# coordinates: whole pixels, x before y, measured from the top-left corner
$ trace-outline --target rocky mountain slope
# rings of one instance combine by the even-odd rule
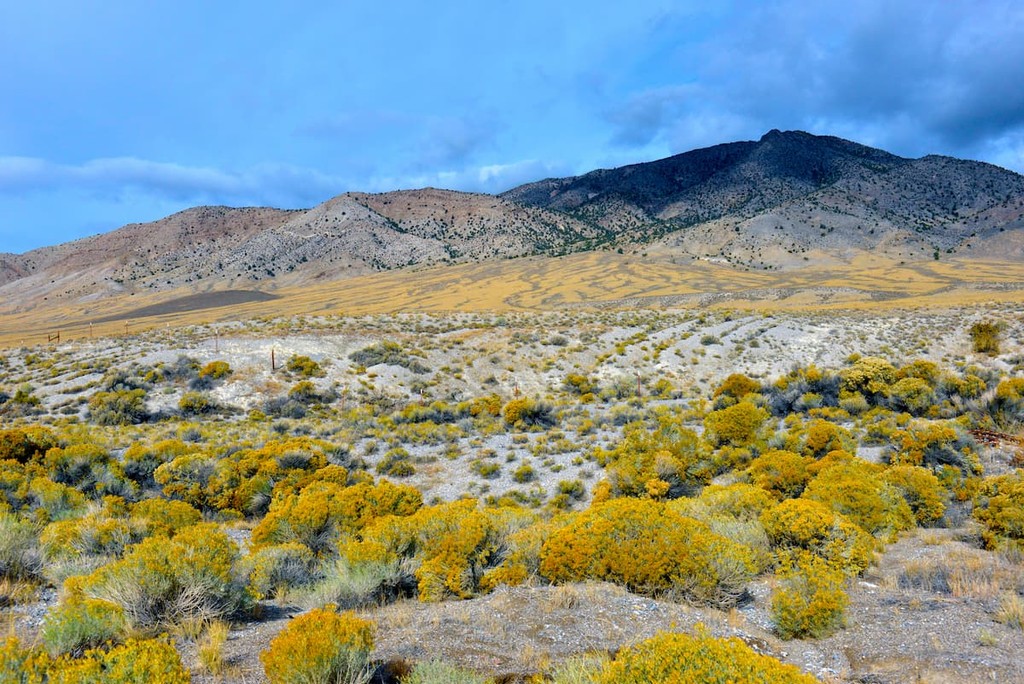
[[[555,209],[594,223],[625,240],[643,244],[669,235],[663,244],[696,257],[715,257],[766,268],[794,263],[813,249],[839,255],[857,250],[881,251],[891,256],[934,257],[935,252],[951,254],[971,250],[1016,258],[1024,256],[1019,231],[1024,225],[1024,176],[984,163],[934,156],[910,160],[842,139],[799,132],[770,131],[758,141],[731,143],[689,152],[658,161],[523,185],[501,196],[527,205]]]
[[[161,220],[19,255],[0,253],[0,292],[11,311],[31,308],[45,301],[73,303],[115,294],[187,289],[196,292],[234,288],[277,289],[393,269],[614,247],[651,250],[677,260],[708,259],[764,270],[783,269],[825,259],[848,259],[865,251],[908,260],[944,258],[948,254],[1024,260],[1024,177],[992,165],[937,156],[908,159],[845,140],[799,132],[770,131],[759,140],[718,145],[656,161],[523,185],[497,196],[430,189],[371,194],[347,192],[304,212],[259,208],[196,207]]]
[[[0,293],[27,306],[45,301],[80,301],[110,294],[158,291],[186,287],[195,291],[232,288],[266,288],[307,283],[417,265],[430,265],[568,251],[600,236],[600,228],[546,209],[524,206],[490,195],[428,189],[377,194],[345,193],[304,212],[259,208],[197,207],[151,223],[129,225],[115,231],[18,255],[0,253]]]

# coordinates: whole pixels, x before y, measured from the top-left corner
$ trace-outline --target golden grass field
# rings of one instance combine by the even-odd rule
[[[304,286],[269,290],[276,299],[244,303],[226,296],[222,304],[214,292],[197,299],[194,291],[181,290],[146,296],[119,296],[72,307],[41,309],[6,315],[0,319],[0,344],[7,347],[38,344],[59,331],[63,339],[130,333],[156,328],[282,316],[422,312],[541,311],[580,307],[647,308],[708,306],[776,311],[827,309],[879,309],[965,306],[1024,301],[1024,263],[970,260],[901,262],[864,253],[842,264],[834,261],[785,271],[752,271],[707,261],[676,263],[672,256],[591,252],[560,257],[536,257],[431,268],[394,271]]]

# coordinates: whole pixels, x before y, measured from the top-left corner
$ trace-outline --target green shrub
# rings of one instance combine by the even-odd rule
[[[410,455],[404,448],[398,447],[387,452],[377,464],[375,469],[379,474],[386,475],[393,477],[408,477],[416,473],[415,466],[412,464]]]
[[[326,373],[317,362],[307,356],[297,355],[293,355],[288,360],[286,364],[286,370],[291,373],[307,378],[318,377],[324,377]]]
[[[471,671],[441,661],[431,660],[415,664],[409,674],[401,679],[402,684],[486,684],[488,679]]]
[[[382,364],[400,366],[418,374],[428,373],[430,369],[408,352],[397,342],[388,340],[351,353],[349,358],[359,365],[367,367]]]
[[[149,413],[146,407],[146,392],[142,389],[128,389],[94,393],[88,401],[88,413],[90,420],[100,425],[126,425],[142,423],[149,419]]]
[[[217,406],[210,396],[205,393],[197,391],[190,391],[183,394],[178,403],[178,408],[183,415],[190,416],[204,415],[213,412],[217,410]]]
[[[297,542],[290,542],[286,544],[262,547],[244,560],[249,591],[256,599],[275,598],[281,595],[287,590],[312,584],[318,577],[315,571],[316,558],[308,547]]]
[[[44,456],[44,463],[54,482],[74,487],[91,498],[100,498],[106,495],[133,496],[136,489],[134,484],[125,479],[121,464],[111,457],[106,449],[97,445],[84,443],[52,448]]]
[[[845,577],[843,571],[819,556],[804,552],[784,560],[777,574],[779,584],[773,592],[771,600],[772,617],[776,632],[784,639],[811,637],[820,638],[828,635],[843,626],[845,609],[848,603],[848,598],[844,590]]]
[[[320,392],[314,384],[308,380],[304,380],[297,383],[288,390],[288,399],[307,405],[321,403],[323,398]]]
[[[162,624],[196,623],[235,615],[246,609],[247,603],[243,582],[237,577],[234,566],[238,558],[237,548],[215,524],[203,523],[181,530],[171,539],[151,536],[135,546],[121,559],[100,568],[86,578],[82,586],[85,595],[109,601],[121,607],[129,624],[134,627],[147,627]]]
[[[42,558],[39,547],[38,534],[36,526],[10,513],[0,511],[0,577],[17,580],[35,578],[42,569]]]
[[[369,657],[374,645],[373,624],[357,617],[352,613],[338,614],[329,606],[324,609],[316,609],[295,618],[272,640],[268,648],[259,655],[270,684],[360,684],[370,680]]]
[[[770,682],[774,684],[811,684],[817,681],[795,667],[758,653],[737,638],[716,639],[700,629],[695,636],[677,633],[662,633],[620,652],[594,679],[595,684],[636,684],[673,683],[730,684],[742,682]]]
[[[121,639],[127,626],[123,611],[118,605],[107,601],[87,598],[73,594],[72,596],[48,612],[44,621],[41,634],[43,643],[51,656],[67,655],[79,658],[86,650],[114,643]]]
[[[533,467],[528,464],[524,464],[516,469],[513,475],[513,479],[518,483],[522,484],[530,482],[536,479],[536,473]]]

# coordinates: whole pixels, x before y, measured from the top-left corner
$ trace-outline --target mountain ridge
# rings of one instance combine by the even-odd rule
[[[911,159],[837,137],[771,130],[758,140],[725,143],[652,161],[528,183],[496,195],[429,188],[378,193],[345,192],[305,211],[258,207],[194,207],[153,222],[127,225],[114,231],[20,254],[0,254],[0,292],[8,301],[8,311],[24,310],[42,303],[88,301],[115,295],[182,290],[197,292],[235,288],[275,289],[391,270],[613,248],[650,250],[679,261],[710,259],[749,269],[790,269],[821,258],[847,259],[864,251],[910,260],[974,254],[1024,260],[1024,177],[989,164],[934,155]]]

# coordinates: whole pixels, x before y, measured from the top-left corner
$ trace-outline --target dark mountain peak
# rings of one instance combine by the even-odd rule
[[[830,226],[851,231],[847,238],[830,238],[834,243],[875,244],[885,235],[899,234],[930,248],[954,249],[965,237],[995,222],[1004,227],[1017,226],[1019,211],[1015,198],[1024,197],[1024,178],[982,163],[930,156],[917,161],[837,137],[772,129],[755,141],[727,143],[685,152],[660,160],[524,185],[502,195],[519,203],[566,212],[602,227],[611,239],[644,242],[700,224],[716,231],[727,223],[733,234],[720,240],[736,241],[742,225],[775,231],[752,240],[743,239],[738,252],[757,252],[759,239],[773,245],[788,238],[788,254],[806,248],[791,237],[797,225],[816,240],[830,235]]]

